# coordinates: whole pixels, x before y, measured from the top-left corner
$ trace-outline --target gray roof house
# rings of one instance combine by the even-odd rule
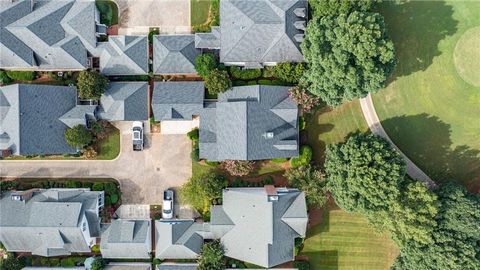
[[[0,199],[0,240],[8,251],[15,252],[30,252],[34,255],[49,257],[70,255],[72,253],[90,252],[90,247],[95,244],[95,238],[99,236],[100,225],[99,209],[104,205],[104,193],[85,189],[32,189],[27,191],[3,192]]]
[[[153,70],[155,74],[195,74],[196,72],[194,65],[196,56],[200,54],[200,50],[195,48],[195,35],[159,35],[153,37]]]
[[[204,239],[209,239],[208,223],[196,223],[192,220],[182,220],[174,219],[172,220],[165,220],[155,221],[156,252],[155,254],[156,258],[163,259],[196,259],[201,250]]]
[[[0,68],[30,69],[41,70],[80,70],[89,67],[89,54],[94,53],[98,35],[103,34],[96,31],[99,20],[99,13],[93,0],[87,0],[37,1],[21,0],[19,1],[0,1]]]
[[[177,81],[179,82],[155,82],[152,100],[152,109],[154,114],[155,120],[159,121],[166,120],[192,120],[192,115],[199,115],[203,108],[204,94],[204,81],[192,81],[188,82],[184,81],[183,82]]]
[[[151,243],[151,233],[150,220],[132,220],[116,219],[118,220],[113,220],[106,230],[102,233],[100,247],[103,258],[138,259],[149,259],[152,250]]]
[[[105,92],[100,99],[100,104],[98,112],[98,118],[110,121],[139,121],[148,119],[148,82],[110,82]]]
[[[148,74],[148,40],[147,36],[109,36],[109,42],[102,42],[98,44],[98,51],[101,51],[100,58],[100,72],[106,75],[143,75]]]
[[[230,65],[237,65],[249,68],[257,68],[266,65],[271,65],[282,62],[302,62],[304,59],[300,49],[300,44],[303,40],[308,8],[307,0],[258,0],[254,1],[222,0],[220,4],[220,29],[213,29],[211,35],[205,34],[197,34],[196,39],[197,48],[220,49],[220,62]]]
[[[79,124],[86,125],[88,118],[94,118],[96,106],[84,105],[77,105],[77,92],[75,87],[56,86],[27,84],[15,84],[7,86],[0,87],[0,149],[5,150],[9,150],[15,155],[30,155],[76,153],[76,150],[67,144],[64,138],[65,131],[68,127],[72,127]]]
[[[232,160],[260,160],[276,158],[285,158],[298,156],[298,105],[288,96],[288,87],[278,86],[257,86],[249,86],[235,87],[218,96],[218,102],[204,108],[200,116],[200,139],[199,143],[200,157],[211,161]]]

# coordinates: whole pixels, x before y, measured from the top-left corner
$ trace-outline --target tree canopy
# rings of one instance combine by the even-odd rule
[[[199,258],[199,263],[198,270],[222,270],[226,268],[226,261],[224,255],[224,250],[222,244],[217,240],[205,243],[202,248]]]
[[[309,206],[320,207],[326,203],[327,199],[326,192],[327,192],[326,187],[325,175],[318,169],[315,168],[310,165],[307,165],[296,168],[292,168],[286,171],[285,176],[287,178],[289,185],[295,188],[302,190],[305,194],[307,202]]]
[[[91,142],[93,138],[92,134],[85,126],[81,125],[77,125],[72,128],[68,128],[65,132],[65,139],[67,143],[68,144],[73,147],[77,148],[81,148],[87,145]]]
[[[310,0],[309,3],[314,12],[314,16],[326,16],[333,15],[346,14],[350,13],[354,11],[369,11],[373,7],[375,3],[380,2],[377,0]]]
[[[108,85],[108,80],[106,77],[95,71],[80,71],[77,81],[77,85],[79,93],[79,98],[90,99],[99,99],[104,92]]]
[[[365,96],[370,92],[374,92],[381,88],[394,67],[396,62],[393,43],[387,36],[383,17],[377,13],[355,11],[351,13],[334,16],[317,16],[309,22],[306,31],[306,36],[301,46],[305,59],[309,63],[309,68],[304,74],[302,81],[308,85],[308,90],[317,95],[329,105],[336,106],[346,101]]]
[[[231,81],[229,77],[228,72],[224,70],[214,69],[206,76],[205,81],[205,86],[208,90],[209,93],[213,95],[218,94],[224,92],[230,88],[231,86]]]
[[[220,199],[222,196],[222,190],[227,186],[228,182],[225,177],[216,174],[211,172],[201,174],[192,176],[182,187],[180,191],[181,196],[184,201],[203,213],[208,212],[210,205],[214,199]]]
[[[214,55],[211,53],[206,53],[204,54],[198,55],[195,59],[195,70],[197,71],[198,75],[204,78],[213,70],[217,68],[218,64],[216,59]]]

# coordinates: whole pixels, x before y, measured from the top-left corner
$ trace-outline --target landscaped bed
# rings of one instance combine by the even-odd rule
[[[112,1],[108,0],[96,0],[96,5],[98,9],[100,12],[101,23],[102,23],[108,26],[114,25],[118,24],[118,8],[116,4]]]

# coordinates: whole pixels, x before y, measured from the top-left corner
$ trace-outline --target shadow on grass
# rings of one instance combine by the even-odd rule
[[[381,121],[382,125],[388,133],[390,137],[394,142],[409,158],[435,181],[440,182],[451,180],[463,183],[471,192],[478,192],[480,187],[480,150],[472,149],[465,145],[453,146],[451,138],[451,130],[449,125],[443,122],[436,117],[426,114],[419,114],[419,115],[395,117]]]
[[[325,155],[326,145],[325,141],[318,139],[320,138],[320,134],[325,133],[332,131],[335,126],[332,124],[318,124],[313,122],[318,118],[312,117],[313,118],[308,120],[312,122],[310,122],[306,125],[314,125],[317,127],[307,129],[304,133],[306,138],[303,138],[303,140],[306,140],[313,150],[313,159],[316,164],[323,165],[325,159]]]
[[[409,75],[418,71],[424,71],[432,64],[433,58],[441,54],[438,48],[439,42],[449,35],[453,35],[456,31],[458,22],[452,18],[453,12],[453,8],[447,5],[442,1],[430,1],[384,1],[378,6],[377,10],[384,16],[388,32],[394,43],[398,62],[395,70],[389,79],[387,83],[393,82],[396,78]]]
[[[336,250],[321,250],[323,251],[308,252],[302,253],[303,256],[307,256],[312,270],[318,270],[325,269],[334,270],[339,269],[338,264],[338,251]]]

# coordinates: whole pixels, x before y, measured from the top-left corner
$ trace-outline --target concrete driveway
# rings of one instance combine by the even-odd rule
[[[113,0],[117,3],[119,10],[119,35],[148,34],[150,27],[159,27],[161,33],[173,34],[176,33],[190,33],[191,29],[190,10],[190,0]]]
[[[120,122],[115,124],[121,131],[121,153],[117,159],[110,161],[88,160],[60,160],[54,161],[50,160],[6,161],[0,161],[0,177],[78,177],[82,178],[95,177],[111,177],[117,179],[120,183],[122,191],[122,200],[124,204],[161,204],[164,189],[180,186],[190,178],[192,169],[190,156],[191,148],[191,143],[185,135],[174,135],[150,134],[146,134],[146,143],[144,151],[134,152],[132,148],[130,130],[132,122]]]

